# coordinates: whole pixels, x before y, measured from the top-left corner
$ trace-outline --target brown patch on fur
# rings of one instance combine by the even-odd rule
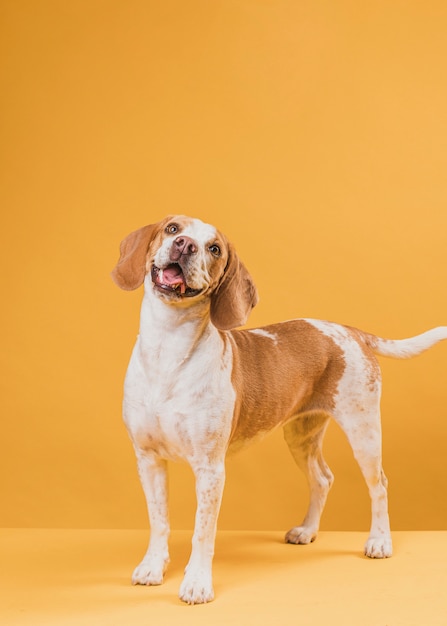
[[[244,330],[234,331],[229,335],[238,348],[234,350],[234,366],[232,378],[237,394],[231,442],[233,443],[251,439],[260,433],[268,431],[300,415],[331,414],[334,407],[338,383],[345,369],[345,363],[342,351],[333,340],[304,320],[295,320],[265,327],[260,330],[275,337],[275,340],[263,335]]]

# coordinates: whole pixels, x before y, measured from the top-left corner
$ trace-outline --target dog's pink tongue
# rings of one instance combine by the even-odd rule
[[[162,281],[163,283],[177,289],[177,286],[180,286],[180,290],[182,294],[186,292],[186,285],[184,279],[183,273],[180,267],[175,265],[171,265],[173,266],[169,266],[163,270],[163,277]]]

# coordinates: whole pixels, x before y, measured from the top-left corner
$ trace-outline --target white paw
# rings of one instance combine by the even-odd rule
[[[370,558],[374,558],[378,559],[392,557],[392,542],[390,537],[378,538],[370,537],[367,541],[364,548],[364,554]]]
[[[312,531],[312,530],[302,526],[298,526],[293,528],[286,533],[285,539],[286,543],[297,544],[308,544],[312,542],[316,539],[317,533]]]
[[[132,585],[159,585],[163,583],[163,578],[168,564],[168,560],[149,559],[145,558],[135,569],[132,576]]]
[[[186,573],[180,588],[179,595],[181,600],[190,605],[211,602],[214,598],[214,592],[212,584],[211,574],[206,573],[202,570],[194,571],[188,570]]]

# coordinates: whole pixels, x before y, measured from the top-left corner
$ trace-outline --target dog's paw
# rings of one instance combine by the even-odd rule
[[[196,571],[187,571],[180,588],[179,597],[182,601],[188,604],[200,604],[209,602],[214,599],[214,591],[213,589],[211,575],[206,573],[202,570]]]
[[[169,561],[150,559],[145,558],[135,569],[132,576],[132,585],[162,585],[164,575]]]
[[[299,526],[293,528],[286,533],[285,538],[286,543],[297,544],[308,544],[312,542],[316,539],[317,533],[303,526]]]
[[[364,554],[368,557],[377,559],[388,558],[392,556],[392,542],[390,537],[380,538],[374,537],[370,537],[367,541],[364,548]]]

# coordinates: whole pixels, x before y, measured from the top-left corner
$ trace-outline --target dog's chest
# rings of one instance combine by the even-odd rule
[[[223,445],[231,429],[235,395],[231,382],[231,355],[204,344],[195,347],[193,351],[184,351],[180,344],[160,347],[154,350],[138,340],[133,352],[126,377],[124,405],[124,418],[131,437],[137,447],[151,450],[167,459],[186,459],[201,447],[218,447]]]

